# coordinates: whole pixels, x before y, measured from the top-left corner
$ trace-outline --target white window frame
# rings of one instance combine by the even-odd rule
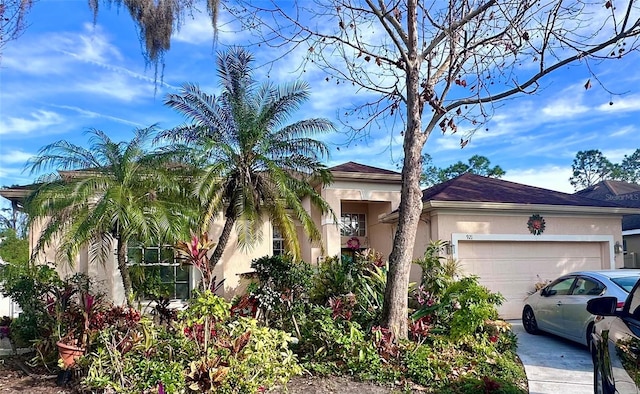
[[[135,264],[141,267],[172,267],[172,282],[161,282],[173,288],[170,297],[173,300],[185,300],[190,298],[192,289],[193,288],[192,283],[193,280],[191,267],[182,265],[175,253],[172,246],[168,245],[154,245],[148,246],[141,243],[137,243],[134,245],[127,245],[127,264],[131,266]],[[130,250],[135,249],[140,250],[141,262],[129,262]],[[156,250],[158,261],[152,263],[145,260],[147,256],[146,252],[150,250]],[[186,284],[188,291],[186,298],[179,298],[177,289],[178,285],[184,285]],[[177,279],[178,275],[177,269],[181,267],[186,268],[188,277],[186,281]],[[162,258],[162,250],[171,250],[173,258],[171,262],[163,261]]]
[[[278,229],[274,226],[272,226],[272,253],[274,256],[279,255],[284,255],[286,252],[285,241],[282,235]]]
[[[366,214],[362,213],[354,213],[344,212],[341,213],[340,230],[341,236],[352,237],[354,236],[359,237],[367,237],[367,227]]]

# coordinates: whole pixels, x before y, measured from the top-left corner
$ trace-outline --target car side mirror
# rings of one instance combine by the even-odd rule
[[[543,290],[542,288],[541,294],[542,296],[547,297],[555,295],[557,292],[556,290],[552,290],[548,288],[544,288]]]
[[[594,315],[607,316],[616,316],[617,297],[600,297],[591,299],[587,303],[587,311]]]

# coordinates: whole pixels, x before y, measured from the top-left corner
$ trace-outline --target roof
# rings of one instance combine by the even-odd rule
[[[605,180],[575,193],[577,195],[600,201],[614,202],[622,206],[633,208],[640,208],[640,184],[619,181]],[[640,214],[637,215],[633,214],[623,216],[622,225],[622,231],[627,231],[640,229]]]
[[[574,193],[577,195],[600,200],[606,200],[615,199],[615,196],[632,195],[637,193],[640,196],[640,184],[610,180],[606,180]],[[640,204],[640,197],[638,199],[638,204]]]
[[[486,177],[469,173],[465,174],[427,189],[423,190],[423,202],[434,201],[447,201],[499,203],[572,206],[581,207],[622,207],[615,202],[595,200],[573,194],[569,194],[537,187],[530,186],[495,178]]]
[[[402,174],[398,172],[357,163],[351,161],[329,168],[335,180],[342,180],[352,182],[379,182],[397,184],[401,184],[402,180]]]
[[[350,161],[350,162],[345,163],[329,168],[330,172],[355,172],[367,174],[373,174],[396,175],[402,175],[398,172],[392,171],[362,164]]]

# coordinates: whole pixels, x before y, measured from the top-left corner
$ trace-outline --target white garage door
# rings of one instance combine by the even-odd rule
[[[513,319],[520,318],[524,299],[539,280],[552,280],[559,276],[573,271],[602,269],[606,268],[602,254],[602,244],[597,242],[534,242],[460,241],[458,245],[458,258],[465,273],[477,275],[480,279],[480,283],[487,287],[494,292],[500,292],[505,298],[505,302],[499,309],[500,316],[504,319]]]

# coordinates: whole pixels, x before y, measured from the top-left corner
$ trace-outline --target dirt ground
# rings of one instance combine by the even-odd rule
[[[0,394],[73,394],[73,389],[56,386],[56,376],[45,370],[35,370],[26,365],[23,358],[6,356],[0,358]],[[269,391],[270,394],[286,393],[291,394],[394,394],[406,393],[404,387],[398,386],[393,387],[376,385],[372,383],[357,382],[345,377],[336,377],[322,378],[307,376],[299,376],[292,379],[287,386],[286,391],[281,388],[275,388]],[[419,387],[413,387],[411,392],[418,393],[425,391]]]

